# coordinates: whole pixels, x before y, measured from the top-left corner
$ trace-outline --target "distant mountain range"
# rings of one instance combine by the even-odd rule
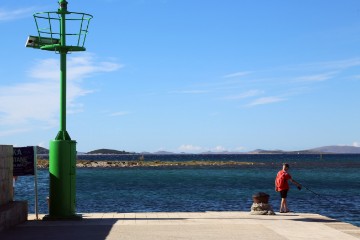
[[[211,151],[200,153],[201,154],[322,154],[360,154],[360,147],[350,146],[323,146],[325,147],[320,147],[307,150],[290,151],[276,150],[269,150],[257,149],[252,151],[246,152],[231,152],[227,151],[219,152],[211,152]],[[110,149],[99,149],[84,153],[80,154],[144,154],[142,155],[151,154],[180,154],[166,151],[160,151],[152,153],[148,152],[143,152],[137,153],[133,152],[121,151]],[[37,146],[37,154],[49,154],[49,150],[45,148]],[[182,154],[187,154],[185,153],[179,153]]]
[[[311,151],[314,151],[326,153],[340,153],[338,154],[344,153],[355,154],[359,154],[360,152],[360,147],[350,146],[326,146],[322,147],[311,149]]]

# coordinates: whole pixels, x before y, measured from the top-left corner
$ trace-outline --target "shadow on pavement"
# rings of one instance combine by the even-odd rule
[[[302,218],[300,219],[293,219],[293,221],[311,222],[325,222],[325,223],[329,222],[333,223],[336,222],[341,222],[335,219],[328,219],[312,218]]]
[[[108,219],[104,220],[100,219],[85,219],[87,220],[73,221],[38,221],[34,220],[32,221],[28,221],[24,223],[8,229],[4,230],[0,233],[0,240],[30,240],[39,239],[64,240],[80,239],[95,240],[104,240],[109,234],[113,226],[117,221],[119,219]]]

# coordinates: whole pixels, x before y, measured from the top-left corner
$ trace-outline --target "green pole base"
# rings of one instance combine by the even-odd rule
[[[75,209],[76,191],[75,187],[76,173],[76,141],[68,140],[54,140],[50,142],[49,167],[50,180],[49,187],[49,215],[45,218],[50,219],[68,219],[79,218],[75,213]]]
[[[59,131],[55,139],[56,140],[71,140],[71,139],[67,131]]]

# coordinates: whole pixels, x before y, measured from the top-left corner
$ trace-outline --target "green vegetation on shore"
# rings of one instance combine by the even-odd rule
[[[86,154],[136,154],[134,153],[127,152],[125,151],[121,151],[109,149],[100,149],[92,151],[91,151]]]
[[[155,167],[178,166],[227,166],[248,165],[262,165],[263,163],[246,162],[224,161],[189,161],[185,162],[181,161],[105,161],[77,160],[76,166],[79,168],[95,168],[100,167],[98,168],[121,167]],[[38,162],[38,168],[49,168],[49,160],[39,159]]]

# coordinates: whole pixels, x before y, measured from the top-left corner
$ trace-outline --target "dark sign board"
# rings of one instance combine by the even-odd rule
[[[35,160],[34,147],[30,146],[32,147],[14,147],[13,150],[13,176],[17,176],[34,175],[35,173],[35,165],[36,161]]]

